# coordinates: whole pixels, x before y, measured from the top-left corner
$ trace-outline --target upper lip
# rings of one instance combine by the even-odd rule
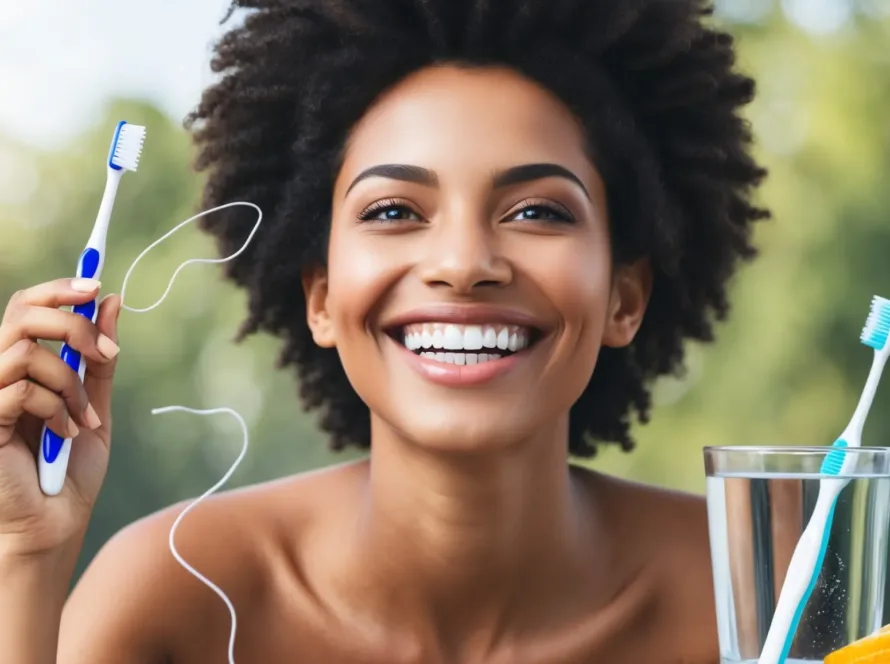
[[[528,313],[494,305],[484,304],[470,304],[464,305],[443,303],[424,306],[406,311],[388,318],[382,328],[387,329],[400,328],[408,325],[429,322],[438,322],[460,324],[504,324],[528,327],[540,331],[545,330],[545,325],[537,318]]]

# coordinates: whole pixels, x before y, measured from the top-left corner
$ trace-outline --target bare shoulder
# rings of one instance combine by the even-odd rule
[[[666,644],[665,652],[672,650],[677,661],[709,664],[719,661],[706,501],[702,496],[650,486],[589,472],[586,481],[605,515],[616,547],[614,555],[645,571],[653,581],[654,609],[652,625],[654,639]]]
[[[581,474],[593,497],[603,509],[613,526],[622,530],[621,534],[639,542],[646,540],[659,545],[662,552],[666,549],[676,549],[685,553],[708,551],[708,523],[705,497],[694,494],[652,486],[582,470]]]
[[[201,639],[195,635],[207,635],[207,655],[216,652],[215,661],[224,661],[231,616],[221,598],[185,570],[173,556],[169,547],[170,530],[191,501],[186,501],[145,517],[123,529],[105,545],[89,566],[70,597],[64,612],[60,637],[60,662],[65,664],[127,662],[152,664],[174,660],[172,653],[190,652]],[[242,624],[241,616],[262,615],[282,577],[294,569],[301,536],[308,536],[323,516],[325,497],[337,494],[355,472],[347,465],[227,492],[211,497],[184,515],[175,533],[175,548],[186,562],[221,588],[238,609],[239,636],[251,626]]]

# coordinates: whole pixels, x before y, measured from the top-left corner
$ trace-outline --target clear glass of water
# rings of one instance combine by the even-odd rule
[[[723,664],[756,663],[761,653],[792,554],[816,504],[822,478],[821,467],[830,447],[709,447],[704,450],[707,484],[707,502],[720,650]],[[848,450],[850,472],[842,476],[850,481],[838,497],[825,558],[817,583],[804,610],[787,660],[788,664],[810,662],[821,663],[826,655],[876,631],[882,623],[890,521],[890,448],[866,447]]]

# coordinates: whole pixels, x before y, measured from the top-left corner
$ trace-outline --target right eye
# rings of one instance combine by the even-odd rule
[[[376,202],[364,210],[359,216],[359,220],[374,223],[389,223],[401,221],[420,221],[421,217],[406,203],[391,199]]]

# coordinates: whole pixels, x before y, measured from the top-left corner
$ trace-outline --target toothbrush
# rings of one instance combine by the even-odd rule
[[[861,448],[861,437],[865,421],[880,381],[882,372],[890,354],[888,335],[890,331],[890,300],[876,296],[872,299],[870,312],[860,337],[862,343],[874,349],[873,363],[859,402],[850,422],[823,461],[820,474],[831,476],[821,480],[817,502],[812,515],[794,551],[766,640],[758,664],[785,664],[803,612],[820,575],[828,544],[837,498],[849,482],[844,476],[850,473],[854,464],[845,452],[847,448]]]
[[[121,121],[116,125],[107,160],[107,176],[105,189],[95,224],[88,242],[78,261],[76,277],[98,279],[104,265],[107,233],[117,189],[125,171],[136,171],[141,153],[145,134],[145,127]],[[59,494],[64,486],[72,440],[61,436],[44,426],[38,458],[39,485],[44,494],[51,496]],[[59,356],[77,373],[82,381],[85,373],[86,363],[78,351],[64,343]],[[75,306],[72,312],[82,315],[95,323],[99,311],[95,300]]]

